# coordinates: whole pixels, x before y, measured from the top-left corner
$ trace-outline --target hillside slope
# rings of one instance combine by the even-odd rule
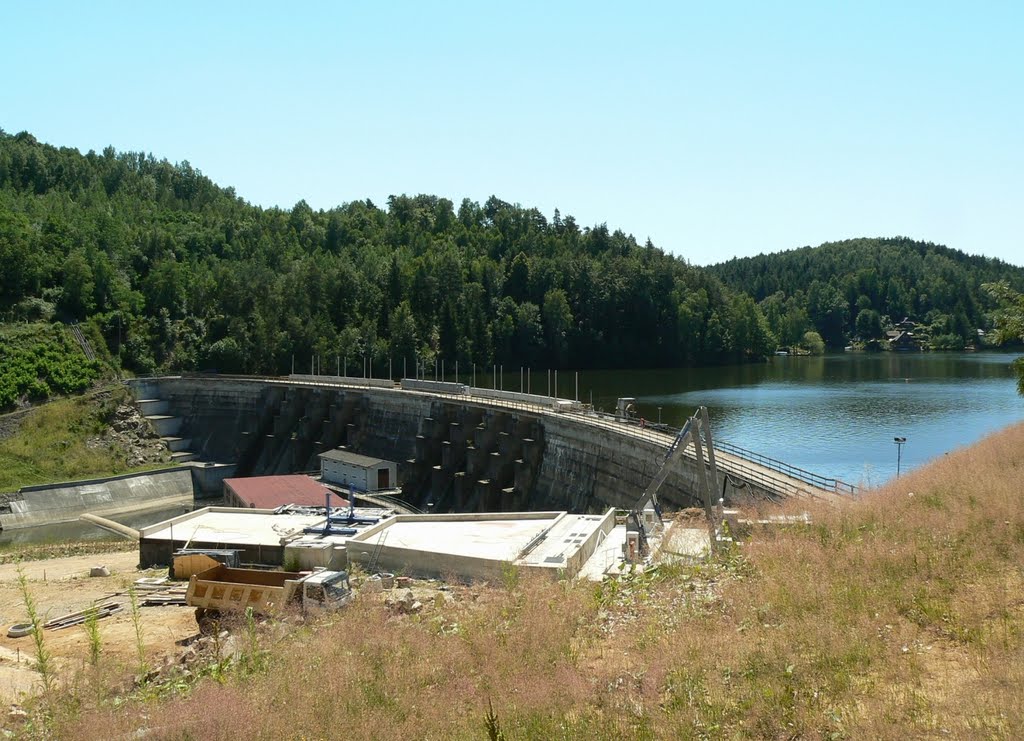
[[[391,196],[385,208],[364,200],[317,212],[301,200],[289,210],[254,208],[228,188],[219,187],[190,165],[107,148],[100,154],[50,146],[27,134],[0,134],[0,263],[12,267],[0,276],[0,308],[22,316],[41,301],[55,307],[59,318],[94,324],[122,366],[138,372],[200,368],[278,374],[318,356],[334,370],[339,359],[355,369],[372,357],[375,368],[432,365],[437,358],[463,364],[545,367],[638,367],[760,359],[772,346],[756,308],[745,296],[732,294],[708,273],[603,224],[587,228],[556,212],[551,216],[492,197],[482,204],[465,199],[458,205],[437,196]]]
[[[906,317],[928,327],[932,336],[948,336],[953,345],[974,344],[977,328],[989,329],[994,302],[981,286],[988,282],[1005,281],[1018,290],[1024,289],[1024,269],[999,260],[971,255],[943,246],[900,237],[888,239],[856,239],[747,258],[735,259],[707,268],[733,290],[751,295],[760,305],[782,345],[799,343],[800,334],[810,328],[819,332],[829,346],[840,346],[856,335],[866,339],[880,336],[880,330]]]
[[[1024,425],[1017,425],[922,468],[857,501],[810,509],[813,525],[756,528],[740,550],[696,566],[665,565],[653,573],[593,584],[527,579],[510,572],[502,585],[459,587],[409,615],[364,594],[340,617],[333,614],[304,629],[289,619],[268,627],[262,636],[252,627],[236,626],[239,659],[159,686],[140,689],[129,701],[110,701],[123,683],[102,684],[103,672],[82,671],[81,680],[32,710],[55,719],[48,729],[55,738],[141,735],[206,739],[323,737],[342,727],[348,739],[376,739],[386,727],[390,736],[424,738],[483,738],[488,711],[507,738],[872,738],[1021,738],[1024,732],[1020,687],[1024,681],[1024,508],[1016,472],[1024,466]]]
[[[55,395],[83,393],[101,374],[102,363],[86,358],[83,349],[73,337],[70,329],[59,324],[34,323],[20,324],[0,324],[0,412],[11,410],[19,403],[44,401]]]
[[[0,415],[0,492],[12,492],[23,486],[110,476],[170,464],[170,454],[149,423],[135,407],[131,395],[123,385],[113,385],[71,398],[57,400],[15,413]]]

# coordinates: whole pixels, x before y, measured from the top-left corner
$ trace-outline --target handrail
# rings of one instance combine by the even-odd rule
[[[720,439],[716,443],[716,448],[721,448],[751,462],[779,472],[813,485],[819,488],[852,494],[856,493],[857,488],[853,485],[836,478],[826,477],[749,450]]]

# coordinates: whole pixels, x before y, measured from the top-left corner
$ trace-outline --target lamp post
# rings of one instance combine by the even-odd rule
[[[902,447],[906,442],[906,437],[894,437],[894,444],[896,444],[898,450],[897,465],[897,479],[900,475],[901,459],[901,455]]]
[[[662,422],[662,408],[660,405],[658,408],[657,406],[658,412],[658,424],[660,425]]]

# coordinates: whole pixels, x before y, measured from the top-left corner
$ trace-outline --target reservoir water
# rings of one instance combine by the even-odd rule
[[[714,435],[734,444],[820,474],[863,486],[877,486],[896,475],[897,447],[893,437],[906,437],[900,470],[908,470],[1024,418],[1024,398],[1019,397],[1011,364],[1018,354],[998,353],[846,353],[812,357],[774,356],[765,364],[679,370],[581,372],[579,398],[585,402],[592,391],[594,406],[613,411],[617,396],[637,396],[639,413],[655,423],[660,415],[663,421],[678,427],[700,404],[708,407]],[[561,395],[571,397],[575,391],[559,379]]]

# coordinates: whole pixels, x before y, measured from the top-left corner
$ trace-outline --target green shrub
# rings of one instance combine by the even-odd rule
[[[34,401],[44,401],[55,395],[83,393],[100,375],[100,363],[88,360],[67,329],[60,325],[10,325],[0,328],[0,410],[11,408],[22,396]]]

